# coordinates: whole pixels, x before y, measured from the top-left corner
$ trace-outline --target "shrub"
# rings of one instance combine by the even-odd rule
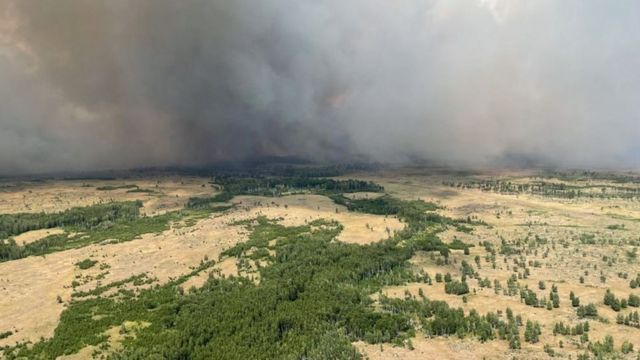
[[[88,269],[92,267],[99,262],[88,258],[76,263],[75,265],[79,267],[80,269],[84,270]]]

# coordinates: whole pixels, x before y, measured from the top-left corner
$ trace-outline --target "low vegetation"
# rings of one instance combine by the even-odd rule
[[[79,269],[84,270],[88,269],[92,267],[96,264],[98,263],[98,261],[90,259],[85,259],[75,264]]]

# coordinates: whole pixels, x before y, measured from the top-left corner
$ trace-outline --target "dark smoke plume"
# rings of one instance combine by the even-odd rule
[[[558,1],[482,0],[478,1],[420,0],[183,0],[98,1],[92,0],[0,0],[0,174],[167,165],[189,165],[266,156],[293,156],[330,161],[357,159],[398,162],[418,157],[456,165],[492,165],[523,158],[561,166],[631,167],[640,165],[640,2],[630,0],[610,1],[572,0]]]

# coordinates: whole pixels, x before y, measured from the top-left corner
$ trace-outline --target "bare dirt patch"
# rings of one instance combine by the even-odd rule
[[[384,195],[384,193],[378,192],[355,192],[353,193],[345,193],[344,196],[348,198],[353,200],[366,199],[375,199],[380,197]]]

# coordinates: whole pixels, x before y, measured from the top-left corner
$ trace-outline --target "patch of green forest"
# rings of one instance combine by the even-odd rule
[[[172,222],[201,217],[213,211],[219,211],[227,208],[213,208],[196,210],[188,209],[168,213],[152,217],[141,216],[139,210],[142,204],[139,200],[135,202],[119,202],[74,208],[58,213],[51,214],[39,213],[4,214],[0,215],[0,262],[19,259],[35,255],[43,255],[55,252],[84,246],[105,241],[116,242],[130,241],[144,234],[161,232],[167,230]],[[1,235],[8,236],[14,236],[28,231],[56,227],[62,227],[67,233],[52,235],[24,245],[20,245],[12,238],[2,238]],[[68,234],[75,233],[74,237]]]
[[[139,217],[139,210],[142,206],[142,202],[117,202],[105,204],[100,204],[84,207],[75,207],[62,212],[49,214],[45,213],[29,213],[7,214],[0,214],[0,239],[18,235],[29,231],[49,228],[60,227],[75,226],[88,229],[96,227],[105,222],[113,222],[123,220],[131,220]]]
[[[385,189],[381,186],[372,182],[351,179],[345,180],[337,180],[326,178],[304,177],[263,177],[259,176],[245,177],[223,176],[215,179],[214,183],[222,187],[222,192],[211,197],[200,197],[188,199],[187,208],[205,208],[215,203],[226,202],[238,195],[277,196],[301,192],[308,192],[325,195],[355,192],[381,192]]]
[[[569,199],[580,198],[612,199],[616,198],[632,200],[640,197],[640,188],[631,186],[617,186],[601,184],[600,185],[582,184],[583,185],[561,183],[549,181],[533,180],[526,183],[513,182],[507,179],[487,179],[489,180],[453,181],[444,181],[443,185],[456,188],[469,189],[477,189],[488,192],[492,192],[515,195],[516,194],[530,194],[548,197],[563,198]],[[633,182],[630,178],[628,182]]]

